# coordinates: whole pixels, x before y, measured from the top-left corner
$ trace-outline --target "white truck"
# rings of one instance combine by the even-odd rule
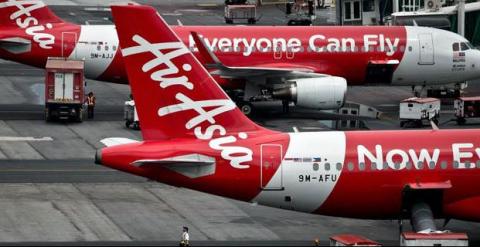
[[[441,107],[441,103],[440,99],[434,98],[423,98],[413,97],[401,101],[400,106],[400,111],[399,115],[400,121],[400,127],[403,127],[410,123],[414,123],[417,128],[423,125],[423,120],[432,120],[437,125]]]
[[[138,130],[140,129],[140,124],[137,112],[135,105],[135,101],[133,100],[129,100],[131,101],[126,101],[124,105],[124,114],[125,126],[128,128],[132,127],[133,129]]]

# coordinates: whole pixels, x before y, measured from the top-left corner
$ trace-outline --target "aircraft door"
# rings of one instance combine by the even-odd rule
[[[61,56],[64,57],[69,57],[72,53],[72,51],[75,51],[75,46],[77,42],[77,34],[72,32],[62,32],[62,52]],[[75,59],[78,57],[74,53],[72,58]]]
[[[419,34],[419,48],[420,46],[419,63],[421,65],[432,65],[435,63],[434,60],[434,51],[432,34],[430,33],[425,33],[423,34]]]
[[[261,165],[260,178],[261,188],[265,190],[283,190],[283,169],[281,165],[282,159],[283,161],[282,145],[276,144],[262,144],[261,147]]]
[[[274,49],[273,53],[274,59],[281,59],[282,57],[282,55],[283,51],[281,46],[277,47],[272,48]]]

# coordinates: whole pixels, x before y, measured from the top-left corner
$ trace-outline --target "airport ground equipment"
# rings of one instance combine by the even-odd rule
[[[466,123],[466,119],[469,118],[479,118],[480,116],[480,96],[477,96],[473,97],[460,97],[456,99],[455,99],[454,103],[455,115],[457,124],[461,125]]]
[[[257,8],[256,4],[249,4],[248,1],[227,1],[225,5],[225,10],[224,14],[225,22],[228,24],[232,24],[236,21],[241,20],[245,20],[250,24],[255,24],[257,21]]]
[[[45,121],[58,120],[72,120],[82,122],[83,118],[83,106],[85,95],[84,89],[85,85],[84,76],[84,60],[71,60],[63,58],[49,58],[46,65],[45,84]]]
[[[440,113],[441,105],[441,101],[436,98],[421,98],[413,97],[403,100],[400,104],[400,112],[399,116],[400,120],[400,126],[403,127],[409,123],[413,123],[417,126],[421,126],[423,120],[433,120],[434,124],[438,124],[438,118]]]
[[[124,105],[124,114],[125,126],[128,128],[132,128],[138,130],[140,129],[140,124],[138,116],[135,105],[135,101],[133,100],[129,100],[131,101],[126,101]]]
[[[330,238],[330,246],[383,246],[379,243],[369,239],[362,236],[350,234],[342,234],[338,235],[332,236]]]
[[[316,1],[312,0],[289,0],[286,4],[286,17],[288,21],[287,25],[292,26],[311,26],[316,17],[315,11]]]
[[[468,236],[464,233],[439,232],[427,233],[403,232],[400,237],[400,246],[468,246]]]

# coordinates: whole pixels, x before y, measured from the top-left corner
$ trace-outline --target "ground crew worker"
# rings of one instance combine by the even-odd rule
[[[94,110],[95,104],[96,99],[93,93],[94,92],[89,92],[89,93],[85,101],[87,105],[88,115],[88,119],[93,119],[94,117]]]
[[[189,240],[188,227],[184,226],[183,228],[183,232],[182,232],[180,244],[179,246],[189,246]]]

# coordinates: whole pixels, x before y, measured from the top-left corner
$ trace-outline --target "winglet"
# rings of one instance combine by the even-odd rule
[[[195,42],[200,53],[205,60],[206,64],[209,65],[215,65],[219,66],[224,67],[223,65],[218,58],[207,46],[204,40],[201,38],[197,32],[192,31],[191,33],[192,37]]]

